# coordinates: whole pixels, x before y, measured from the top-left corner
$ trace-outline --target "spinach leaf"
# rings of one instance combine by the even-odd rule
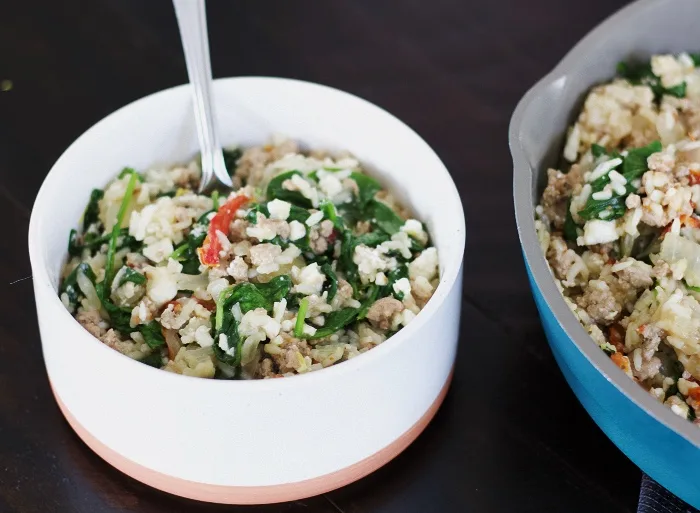
[[[304,196],[298,191],[291,191],[283,188],[283,183],[295,175],[303,176],[301,172],[294,170],[279,174],[270,181],[267,187],[266,196],[268,200],[277,199],[286,201],[301,207],[311,208],[312,204],[310,200]]]
[[[287,275],[281,275],[272,279],[266,283],[261,283],[255,284],[258,290],[266,299],[271,306],[266,310],[271,310],[274,303],[280,301],[286,297],[292,287],[292,279]]]
[[[114,258],[117,247],[117,239],[120,235],[121,227],[126,211],[131,200],[137,179],[137,174],[131,170],[131,174],[117,216],[116,221],[112,229],[111,235],[109,243],[105,268],[105,276],[104,281],[106,290],[109,290],[113,277]]]
[[[691,58],[695,67],[696,67],[700,66],[700,53],[690,53],[689,55]]]
[[[592,155],[596,158],[607,154],[606,148],[602,146],[595,143],[591,145],[591,149]]]
[[[408,278],[408,266],[404,264],[389,272],[387,276],[388,280],[387,285],[381,288],[378,295],[380,297],[385,297],[391,294],[397,299],[401,301],[404,299],[404,293],[394,291],[393,286],[397,281],[403,278]]]
[[[70,256],[79,256],[82,252],[82,246],[78,243],[79,239],[76,229],[71,229],[69,235],[68,248],[68,252]]]
[[[661,142],[657,140],[652,142],[646,146],[630,150],[624,159],[622,165],[622,175],[626,178],[628,182],[641,177],[648,169],[647,159],[651,155],[662,150],[662,146]]]
[[[363,244],[370,247],[375,247],[384,242],[390,240],[390,236],[386,232],[382,231],[373,231],[354,237],[354,244],[355,246]]]
[[[357,264],[354,263],[353,258],[355,243],[355,239],[351,232],[348,230],[342,234],[341,250],[337,265],[337,269],[341,271],[345,275],[345,279],[350,283],[354,290],[357,290],[359,277]]]
[[[363,210],[374,198],[377,192],[381,190],[381,186],[377,180],[359,172],[352,172],[350,178],[356,182],[358,186],[357,202],[359,210]]]
[[[292,282],[290,277],[286,275],[282,275],[274,278],[267,283],[254,284],[249,282],[239,284],[224,290],[221,297],[224,299],[224,308],[228,305],[232,306],[239,302],[242,313],[259,308],[263,308],[268,312],[272,310],[275,302],[281,301],[287,295],[292,286]]]
[[[80,298],[83,294],[77,284],[77,276],[78,272],[82,272],[84,274],[94,283],[96,279],[94,272],[88,263],[83,262],[76,266],[73,270],[63,281],[59,290],[59,297],[66,293],[69,302],[73,308],[77,308]]]
[[[653,73],[650,62],[644,63],[632,63],[620,62],[617,66],[617,73],[634,85],[646,85],[650,87],[657,101],[664,95],[674,96],[680,98],[685,97],[686,91],[686,83],[684,82],[670,88],[665,88],[662,84],[660,78]]]
[[[201,247],[207,235],[210,221],[208,217],[213,211],[203,213],[198,220],[191,228],[184,242],[174,250],[170,257],[180,262],[183,266],[183,274],[197,275],[199,272],[200,261],[197,252],[197,248]]]
[[[147,323],[139,325],[135,329],[141,333],[147,345],[152,349],[165,345],[165,340],[161,328],[161,324],[154,320]]]
[[[625,186],[625,192],[622,196],[614,193],[612,197],[606,200],[595,200],[592,196],[587,200],[586,204],[579,214],[585,220],[597,219],[612,220],[622,217],[626,210],[625,199],[630,194],[637,191],[631,182],[641,177],[648,169],[647,159],[652,154],[662,150],[662,144],[658,141],[654,141],[646,146],[629,150],[627,155],[623,159],[620,169],[627,182]],[[595,180],[591,185],[593,192],[601,191],[610,181],[609,175],[607,174]],[[573,234],[571,222],[569,228],[569,235]],[[610,213],[605,216],[600,216],[605,211]]]
[[[327,301],[329,303],[332,301],[336,294],[338,289],[338,280],[337,276],[332,267],[329,263],[324,263],[321,267],[322,272],[326,275],[327,279],[323,286],[323,290],[328,292]]]
[[[254,225],[257,224],[257,215],[258,213],[262,214],[269,219],[269,211],[266,204],[258,203],[253,205],[250,209],[246,215],[246,219],[249,223]]]
[[[230,308],[235,304],[235,300],[227,296],[231,289],[226,289],[220,293],[216,313],[214,342],[212,347],[215,355],[218,360],[232,366],[237,370],[240,364],[242,347],[243,341],[239,335],[238,330],[238,324]],[[229,348],[235,348],[232,354],[222,349],[219,344],[221,340],[221,335],[225,336]]]
[[[124,178],[126,176],[134,174],[136,175],[139,182],[143,183],[145,179],[143,175],[140,173],[136,172],[133,168],[127,167],[126,167],[122,169],[117,178],[120,179]]]
[[[103,284],[105,282],[100,282],[97,287],[98,293],[104,309],[106,310],[109,316],[111,327],[118,331],[123,335],[127,335],[134,331],[140,331],[140,326],[133,328],[130,326],[131,314],[131,309],[117,306],[109,299],[108,295],[105,291]]]
[[[235,368],[237,373],[240,365],[243,341],[238,333],[238,326],[236,320],[229,312],[225,317],[224,323],[221,329],[215,333],[214,342],[212,346],[215,357],[220,361]],[[219,344],[222,334],[226,336],[226,341],[229,348],[235,348],[232,354],[222,349]]]
[[[340,310],[329,313],[325,318],[325,323],[323,327],[316,330],[315,335],[303,337],[309,339],[321,339],[332,335],[349,324],[354,321],[359,310],[355,308],[345,308]],[[303,338],[298,335],[297,338]]]
[[[309,302],[308,297],[303,297],[300,301],[295,324],[294,329],[294,333],[295,337],[300,338],[304,338],[304,328],[305,320]]]
[[[324,215],[324,217],[332,222],[335,229],[341,232],[345,230],[345,227],[342,218],[339,216],[335,206],[332,202],[328,201],[323,201],[320,206],[320,208]]]
[[[139,361],[149,366],[159,369],[163,366],[162,361],[163,357],[160,351],[154,351],[154,352],[146,356]]]
[[[238,148],[232,149],[223,149],[224,162],[229,175],[233,175],[237,169],[238,165],[238,161],[242,155],[242,150]]]
[[[83,216],[83,224],[82,228],[83,232],[87,231],[90,225],[99,221],[99,201],[104,197],[104,191],[100,189],[93,189],[91,193],[89,201]]]
[[[368,206],[369,216],[372,220],[373,224],[388,234],[391,235],[398,232],[405,222],[400,218],[396,212],[385,204],[376,200],[371,200]]]
[[[567,203],[565,223],[564,222],[563,232],[565,240],[572,242],[575,242],[578,236],[577,226],[573,219],[572,215],[570,211],[571,201],[571,197]]]
[[[358,311],[357,315],[357,319],[361,320],[365,318],[370,308],[378,298],[380,291],[380,287],[376,285],[370,285],[367,291],[367,295],[365,299],[362,303]]]
[[[624,196],[614,196],[607,200],[594,200],[590,197],[584,208],[579,212],[579,216],[586,220],[597,219],[602,219],[608,221],[622,217],[626,211],[625,198]],[[600,217],[600,213],[607,210],[611,211],[609,215],[604,217]]]
[[[129,267],[124,267],[125,271],[120,278],[116,288],[123,286],[126,282],[131,282],[135,284],[144,284],[146,281],[146,277],[142,274],[135,270]]]
[[[303,224],[304,224],[311,215],[307,209],[299,207],[293,204],[292,204],[290,208],[290,213],[287,219],[288,223],[295,220]]]

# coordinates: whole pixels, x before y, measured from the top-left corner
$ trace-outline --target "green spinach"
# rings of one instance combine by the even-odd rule
[[[100,189],[93,189],[91,193],[89,201],[83,216],[83,224],[82,228],[84,233],[93,223],[99,222],[99,201],[104,197],[104,191]]]
[[[307,208],[311,208],[312,204],[310,200],[304,196],[298,191],[291,191],[284,188],[283,183],[287,180],[292,178],[292,176],[297,175],[303,178],[303,174],[298,171],[294,170],[279,174],[270,181],[266,190],[266,196],[268,200],[277,199],[286,201],[298,206]]]
[[[131,282],[137,285],[146,283],[146,277],[142,274],[135,270],[129,267],[125,266],[124,268],[125,270],[121,276],[117,284],[117,288],[123,285],[128,282]]]
[[[327,280],[325,281],[323,289],[328,293],[327,298],[327,302],[330,303],[336,295],[338,288],[338,280],[337,276],[332,267],[329,263],[324,263],[321,267],[322,272],[326,275]]]
[[[353,322],[357,316],[358,310],[357,308],[344,308],[338,311],[334,311],[325,316],[325,322],[323,327],[316,330],[315,334],[309,336],[294,335],[298,338],[303,338],[315,340],[327,337],[332,335],[341,329]]]

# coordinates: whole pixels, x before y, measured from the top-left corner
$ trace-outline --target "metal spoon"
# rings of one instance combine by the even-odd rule
[[[189,79],[192,87],[194,111],[201,154],[202,175],[199,189],[201,193],[209,185],[215,175],[219,181],[228,186],[232,187],[232,182],[224,161],[222,149],[219,143],[210,100],[210,84],[212,80],[209,51],[205,4],[204,0],[173,0],[188,72]]]

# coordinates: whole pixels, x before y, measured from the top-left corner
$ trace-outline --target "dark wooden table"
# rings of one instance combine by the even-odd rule
[[[0,242],[2,294],[0,324],[0,512],[100,512],[247,511],[305,513],[338,512],[634,512],[641,473],[595,426],[564,382],[546,343],[526,281],[512,212],[511,163],[507,145],[507,127],[513,107],[527,88],[548,71],[582,35],[621,5],[622,1],[498,0],[467,2],[461,0],[209,1],[211,47],[214,76],[269,75],[300,78],[344,89],[386,108],[415,128],[435,149],[451,171],[461,193],[467,216],[467,244],[461,345],[452,389],[433,423],[408,450],[384,468],[357,483],[322,496],[282,505],[236,508],[189,502],[151,489],[115,471],[84,446],[61,417],[50,393],[41,355],[31,281],[10,282],[31,275],[25,242],[31,207],[43,177],[65,148],[88,127],[114,110],[142,96],[187,81],[172,5],[167,0],[22,0],[0,6],[0,80],[12,80],[12,89],[0,93],[0,214],[5,226]]]

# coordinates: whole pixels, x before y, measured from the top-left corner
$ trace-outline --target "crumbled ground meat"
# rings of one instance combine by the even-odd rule
[[[329,220],[324,220],[318,225],[313,226],[309,231],[310,247],[315,254],[324,254],[330,248],[330,238],[333,233],[333,223]]]
[[[301,340],[283,332],[281,335],[283,339],[279,352],[271,355],[268,359],[272,360],[270,364],[262,363],[258,371],[264,378],[266,372],[268,375],[281,374],[298,371],[300,364],[299,354],[303,358],[310,356],[311,348],[306,340]]]
[[[642,354],[645,361],[650,361],[658,349],[660,343],[666,335],[665,331],[654,324],[650,323],[645,325],[638,331],[642,339]]]
[[[265,169],[268,164],[290,153],[294,153],[298,152],[298,145],[293,141],[289,140],[285,140],[275,145],[257,146],[245,150],[238,162],[235,175],[238,184],[246,184],[256,186],[262,182],[265,175]]]
[[[588,269],[579,255],[573,250],[568,248],[567,244],[559,235],[553,234],[550,240],[550,245],[547,254],[547,258],[555,274],[562,282],[562,284],[568,287],[573,287],[577,285],[577,277],[581,276],[584,280],[588,278]]]
[[[229,230],[229,238],[232,242],[236,242],[241,241],[247,239],[246,231],[249,225],[248,221],[241,219],[234,219],[230,225]]]
[[[591,280],[583,295],[577,298],[577,304],[586,310],[590,317],[596,322],[600,324],[607,325],[612,324],[622,312],[622,305],[616,299],[607,283],[601,280]]]
[[[624,262],[633,261],[632,265],[630,265],[615,273],[620,281],[625,282],[636,289],[642,289],[650,287],[653,283],[652,272],[652,267],[644,262],[629,257],[622,260],[621,263]]]
[[[657,279],[660,279],[672,275],[671,269],[667,262],[661,260],[657,260],[652,270],[652,276]]]
[[[367,314],[367,318],[372,324],[374,326],[381,329],[388,329],[391,324],[391,319],[393,315],[404,310],[404,304],[390,295],[377,301],[371,306]]]
[[[254,266],[258,266],[272,263],[276,257],[281,254],[281,249],[278,245],[267,243],[252,246],[250,250],[250,256],[251,262]]]
[[[573,165],[569,174],[565,174],[560,171],[551,168],[547,170],[548,178],[548,183],[543,193],[541,204],[547,217],[556,229],[562,229],[566,218],[566,209],[567,203],[573,191],[574,184],[580,181],[580,171],[575,170]],[[574,175],[570,176],[573,170]]]
[[[368,221],[361,221],[356,224],[355,228],[355,232],[357,235],[361,235],[365,234],[369,232],[371,228],[371,223]]]
[[[100,338],[106,333],[106,325],[104,321],[97,310],[88,310],[90,311],[80,310],[76,316],[76,320],[89,332],[95,337]]]

